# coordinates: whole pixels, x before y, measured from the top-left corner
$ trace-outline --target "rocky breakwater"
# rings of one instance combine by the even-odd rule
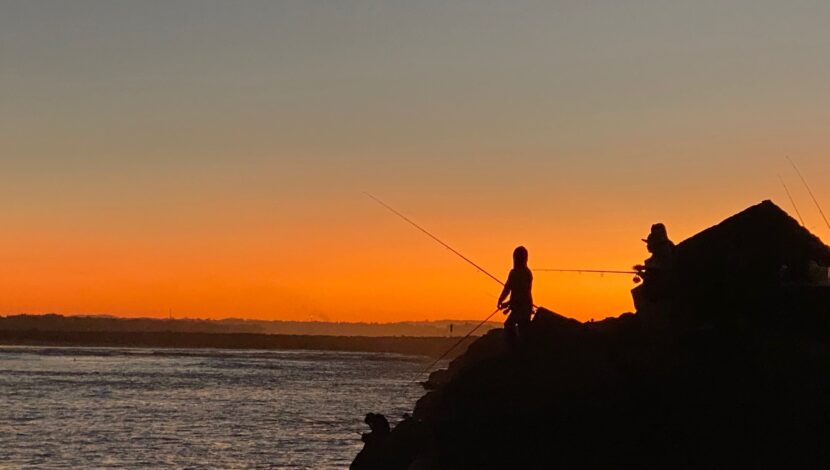
[[[532,336],[519,351],[507,351],[501,330],[494,330],[477,340],[445,370],[433,373],[425,384],[428,391],[417,403],[413,413],[379,439],[370,439],[352,465],[352,469],[580,468],[813,468],[823,468],[830,462],[830,288],[811,273],[830,265],[830,249],[772,203],[764,201],[677,245],[677,284],[671,296],[648,310],[590,323],[581,323],[541,308],[533,319]]]

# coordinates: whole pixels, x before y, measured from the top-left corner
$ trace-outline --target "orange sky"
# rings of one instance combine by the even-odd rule
[[[830,234],[783,156],[791,155],[809,178],[819,200],[830,208],[830,165],[827,127],[830,117],[829,6],[738,0],[740,6],[545,2],[386,4],[349,0],[346,7],[298,2],[227,4],[184,0],[166,6],[88,1],[56,3],[12,2],[0,17],[0,82],[5,90],[0,115],[0,313],[44,313],[195,317],[365,321],[484,318],[495,304],[499,286],[361,194],[372,191],[501,278],[506,276],[516,244],[529,247],[531,267],[626,269],[646,257],[642,239],[652,222],[663,221],[676,242],[768,197],[792,211],[777,176],[785,177],[810,228],[827,241]],[[631,277],[536,273],[536,303],[578,319],[603,318],[631,310]]]
[[[125,316],[166,316],[170,308],[177,317],[223,318],[228,317],[345,321],[386,321],[481,317],[491,310],[499,290],[497,285],[432,241],[356,192],[320,203],[321,208],[330,203],[324,215],[283,214],[269,221],[217,206],[220,215],[169,227],[150,216],[150,227],[86,226],[85,221],[55,223],[55,218],[39,222],[43,225],[8,229],[0,237],[2,312],[117,314]],[[510,251],[519,242],[531,248],[531,267],[626,268],[646,256],[640,237],[645,235],[652,220],[664,220],[677,241],[762,198],[719,193],[690,195],[701,205],[670,201],[679,211],[660,218],[634,200],[630,212],[614,213],[600,202],[551,205],[540,199],[529,203],[528,213],[513,215],[495,206],[492,213],[458,217],[472,208],[473,200],[454,209],[447,204],[421,214],[417,207],[408,213],[501,278],[510,267]],[[632,310],[628,291],[633,285],[629,276],[541,273],[535,274],[536,303],[580,319],[601,318]],[[819,218],[802,197],[803,209],[816,224]],[[524,227],[522,232],[511,230],[513,225]],[[395,201],[405,211],[406,202]],[[730,202],[718,205],[719,197]]]

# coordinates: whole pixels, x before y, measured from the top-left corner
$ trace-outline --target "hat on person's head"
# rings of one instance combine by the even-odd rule
[[[655,241],[663,241],[668,239],[667,231],[663,223],[656,223],[651,226],[650,234],[644,239],[641,240],[647,243]]]

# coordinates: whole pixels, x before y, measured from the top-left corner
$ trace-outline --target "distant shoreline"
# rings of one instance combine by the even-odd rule
[[[481,326],[477,320],[462,320],[414,321],[391,323],[351,323],[303,321],[225,319],[221,320],[156,318],[127,318],[107,316],[95,316],[47,314],[17,314],[0,317],[0,331],[31,331],[80,332],[166,332],[189,333],[244,333],[274,335],[343,336],[352,337],[434,337],[463,336],[477,327],[476,334],[483,334],[490,329],[500,327],[500,323],[492,322]]]
[[[357,336],[296,335],[243,333],[140,332],[108,331],[46,331],[34,329],[30,330],[0,330],[0,346],[54,346],[107,347],[172,348],[194,349],[204,348],[250,350],[311,350],[359,352],[395,353],[409,355],[437,357],[459,341],[459,337]],[[463,352],[477,337],[473,336],[467,339],[447,357],[453,357]]]

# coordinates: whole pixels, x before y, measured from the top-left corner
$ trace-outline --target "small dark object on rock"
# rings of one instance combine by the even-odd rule
[[[384,439],[390,434],[390,425],[384,415],[377,413],[368,413],[363,421],[370,427],[371,432],[362,434],[362,439],[364,443],[376,442]]]

